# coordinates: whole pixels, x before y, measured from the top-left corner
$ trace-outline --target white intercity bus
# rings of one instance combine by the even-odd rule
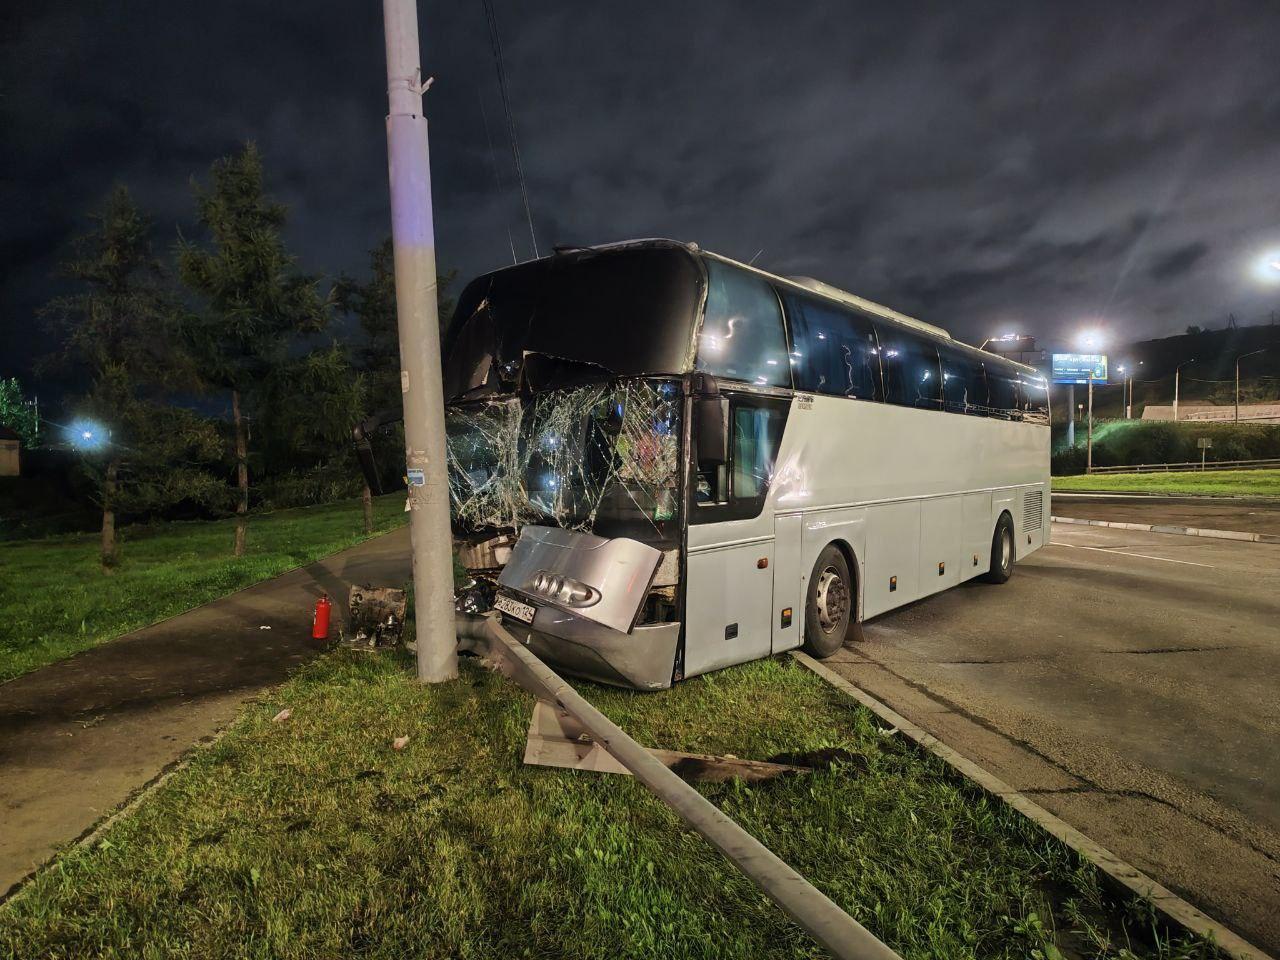
[[[1049,415],[1047,383],[1034,369],[955,341],[946,331],[814,280],[776,276],[684,243],[648,240],[574,249],[481,276],[464,290],[446,335],[444,371],[454,532],[460,558],[475,582],[459,596],[459,610],[478,614],[496,607],[511,632],[563,672],[636,689],[662,689],[683,678],[795,648],[825,658],[861,634],[861,622],[970,579],[1007,580],[1015,563],[1046,543],[1049,526]]]

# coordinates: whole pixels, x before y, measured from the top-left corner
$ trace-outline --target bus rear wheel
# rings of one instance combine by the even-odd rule
[[[994,531],[989,570],[983,577],[988,583],[1002,584],[1009,580],[1016,557],[1015,550],[1013,526],[1010,516],[1006,513],[1001,515]]]
[[[803,648],[806,652],[820,659],[827,658],[839,650],[850,633],[855,616],[856,595],[853,586],[853,579],[843,553],[835,545],[828,545],[818,557],[808,584],[805,614],[805,630]]]

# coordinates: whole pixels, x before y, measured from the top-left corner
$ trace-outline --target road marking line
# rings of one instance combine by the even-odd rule
[[[1177,559],[1159,557],[1155,556],[1129,552],[1117,549],[1073,544],[1055,541],[1051,541],[1050,546],[1056,546],[1090,550],[1111,554],[1115,554],[1195,566],[1210,568],[1216,568],[1216,565],[1212,565]]]

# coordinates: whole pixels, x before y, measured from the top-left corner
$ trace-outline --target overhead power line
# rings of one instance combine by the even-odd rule
[[[480,110],[486,138],[491,166],[495,180],[496,190],[500,201],[504,194],[503,186],[486,116],[482,94],[479,98]],[[504,223],[514,264],[518,264],[518,258],[516,252],[509,222],[504,215]]]
[[[496,14],[492,0],[482,0],[489,29],[492,52],[516,173],[530,232],[533,252],[535,259],[539,256],[536,236],[513,115],[511,108]]]

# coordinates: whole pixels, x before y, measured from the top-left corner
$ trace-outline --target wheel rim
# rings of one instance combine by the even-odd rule
[[[815,605],[820,628],[829,635],[844,619],[849,608],[849,590],[841,574],[833,567],[828,566],[818,575],[815,597]]]
[[[1013,547],[1012,536],[1011,532],[1007,528],[1002,532],[1001,541],[1001,568],[1006,571],[1011,568]]]

